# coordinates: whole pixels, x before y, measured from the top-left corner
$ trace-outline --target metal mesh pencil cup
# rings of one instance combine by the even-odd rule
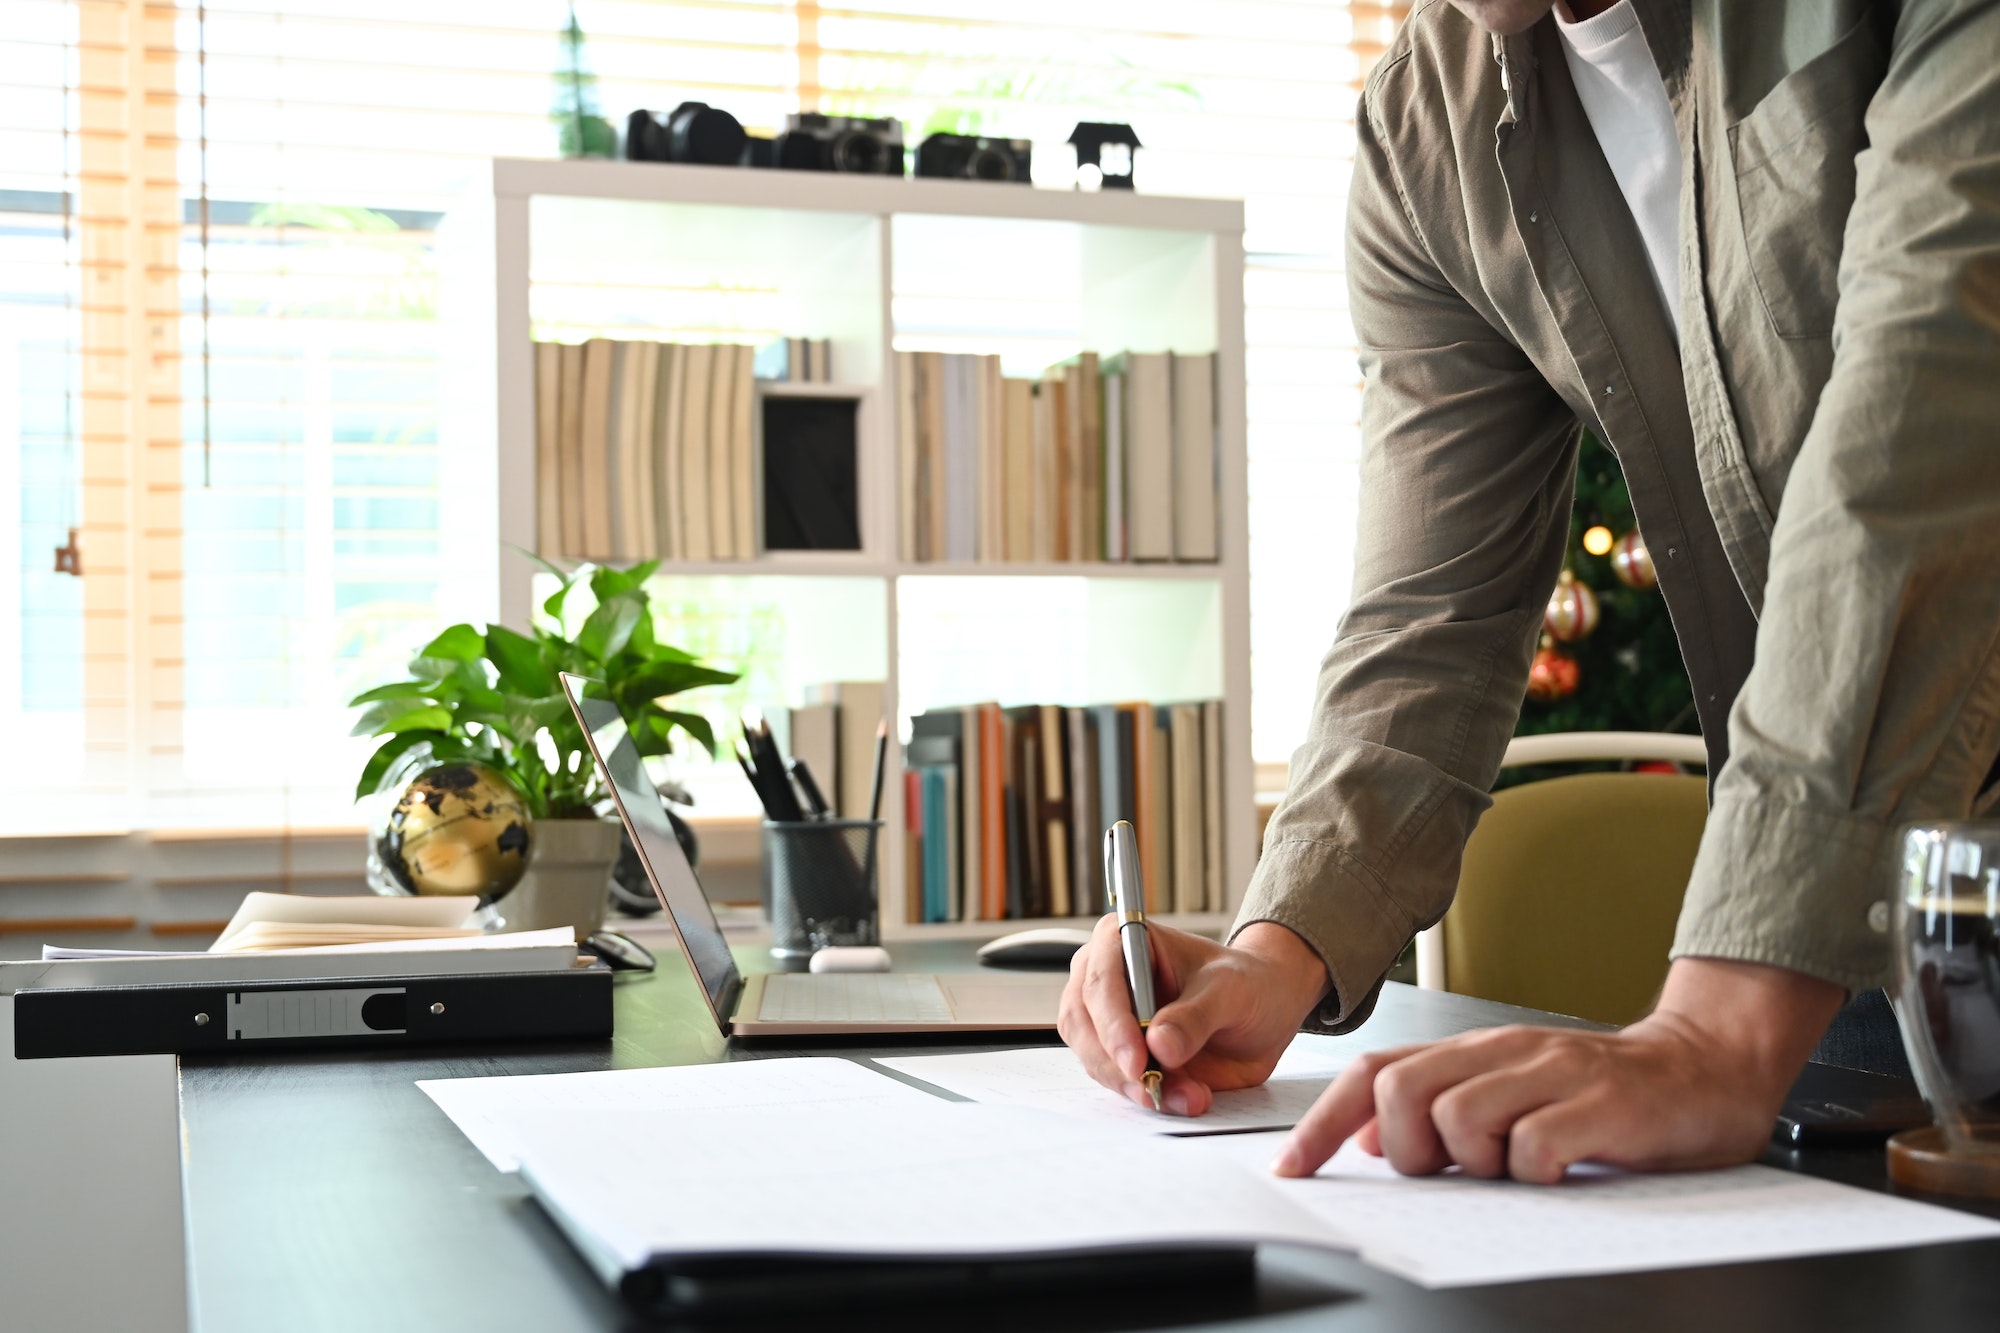
[[[762,894],[772,929],[772,953],[779,958],[802,958],[828,946],[876,945],[879,941],[877,880],[878,844],[883,822],[864,820],[825,820],[806,822],[765,822],[762,827]]]

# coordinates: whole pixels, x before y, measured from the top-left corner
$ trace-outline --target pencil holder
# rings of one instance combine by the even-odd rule
[[[824,947],[878,944],[877,845],[883,822],[864,820],[825,820],[808,822],[767,822],[763,823],[762,891],[773,934],[772,953],[779,958],[802,959]]]

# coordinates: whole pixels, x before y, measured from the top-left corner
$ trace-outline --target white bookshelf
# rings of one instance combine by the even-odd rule
[[[660,573],[680,597],[729,598],[744,578],[778,580],[796,605],[811,604],[816,590],[859,613],[821,616],[787,640],[802,679],[883,678],[891,716],[970,701],[1086,703],[1218,697],[1224,701],[1224,876],[1231,905],[1238,901],[1255,862],[1254,767],[1251,759],[1242,204],[1232,201],[1038,190],[1016,185],[599,161],[493,160],[443,226],[446,351],[446,530],[473,534],[467,550],[493,554],[458,565],[465,605],[487,601],[491,618],[522,629],[530,617],[535,566],[521,551],[535,547],[533,338],[605,336],[758,341],[781,334],[831,339],[835,385],[768,386],[765,392],[852,393],[859,397],[860,552],[776,553],[751,561],[664,564]],[[1220,442],[1220,560],[1214,564],[912,563],[897,558],[894,352],[908,349],[1001,352],[1009,374],[1031,374],[1079,350],[1216,352]],[[882,862],[883,930],[892,937],[994,935],[1030,922],[905,925],[899,751],[892,745]],[[1061,580],[1073,632],[983,622],[977,609],[998,580]],[[906,661],[906,641],[959,634],[968,650],[952,655],[960,697],[925,697],[936,664]],[[1079,697],[1037,695],[1022,654],[1063,663]],[[1201,929],[1226,924],[1229,912],[1168,919]],[[920,637],[911,617],[941,617]]]

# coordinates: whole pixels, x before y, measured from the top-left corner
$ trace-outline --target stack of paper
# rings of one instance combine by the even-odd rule
[[[570,927],[489,935],[466,923],[478,900],[469,896],[405,897],[368,896],[326,897],[252,892],[209,951],[134,951],[44,946],[38,961],[0,962],[0,995],[31,988],[265,981],[349,977],[377,977],[559,971],[576,965],[576,938]]]
[[[1554,1188],[1444,1176],[1409,1180],[1348,1146],[1315,1179],[1276,1180],[1264,1168],[1281,1138],[1266,1133],[1166,1138],[1111,1092],[1096,1090],[1105,1113],[1050,1090],[1062,1082],[1041,1061],[1064,1051],[899,1061],[940,1083],[1000,1090],[1008,1106],[950,1104],[841,1060],[779,1060],[594,1074],[431,1082],[421,1085],[498,1166],[518,1165],[539,1199],[607,1281],[658,1260],[707,1255],[921,1257],[1055,1255],[1278,1242],[1341,1250],[1430,1287],[1779,1258],[2000,1236],[2000,1222],[1761,1167],[1647,1177],[1583,1168]],[[1320,1083],[1340,1061],[1332,1047],[1307,1048],[1285,1082]],[[1061,1102],[1064,1114],[1023,1108],[1037,1102]],[[634,1111],[644,1111],[645,1135],[633,1139]]]
[[[247,953],[299,948],[474,937],[483,932],[466,923],[479,904],[475,896],[351,896],[329,897],[251,892],[246,897],[209,952],[216,953]]]

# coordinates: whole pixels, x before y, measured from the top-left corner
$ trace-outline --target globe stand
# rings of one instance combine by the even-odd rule
[[[1946,1143],[1942,1130],[1934,1125],[1900,1132],[1888,1140],[1887,1159],[1890,1179],[1899,1186],[1922,1192],[2000,1200],[2000,1151],[1974,1155],[1953,1152]]]
[[[507,926],[506,918],[499,913],[496,902],[488,902],[477,908],[467,919],[467,927],[476,928],[487,934],[503,933]]]

